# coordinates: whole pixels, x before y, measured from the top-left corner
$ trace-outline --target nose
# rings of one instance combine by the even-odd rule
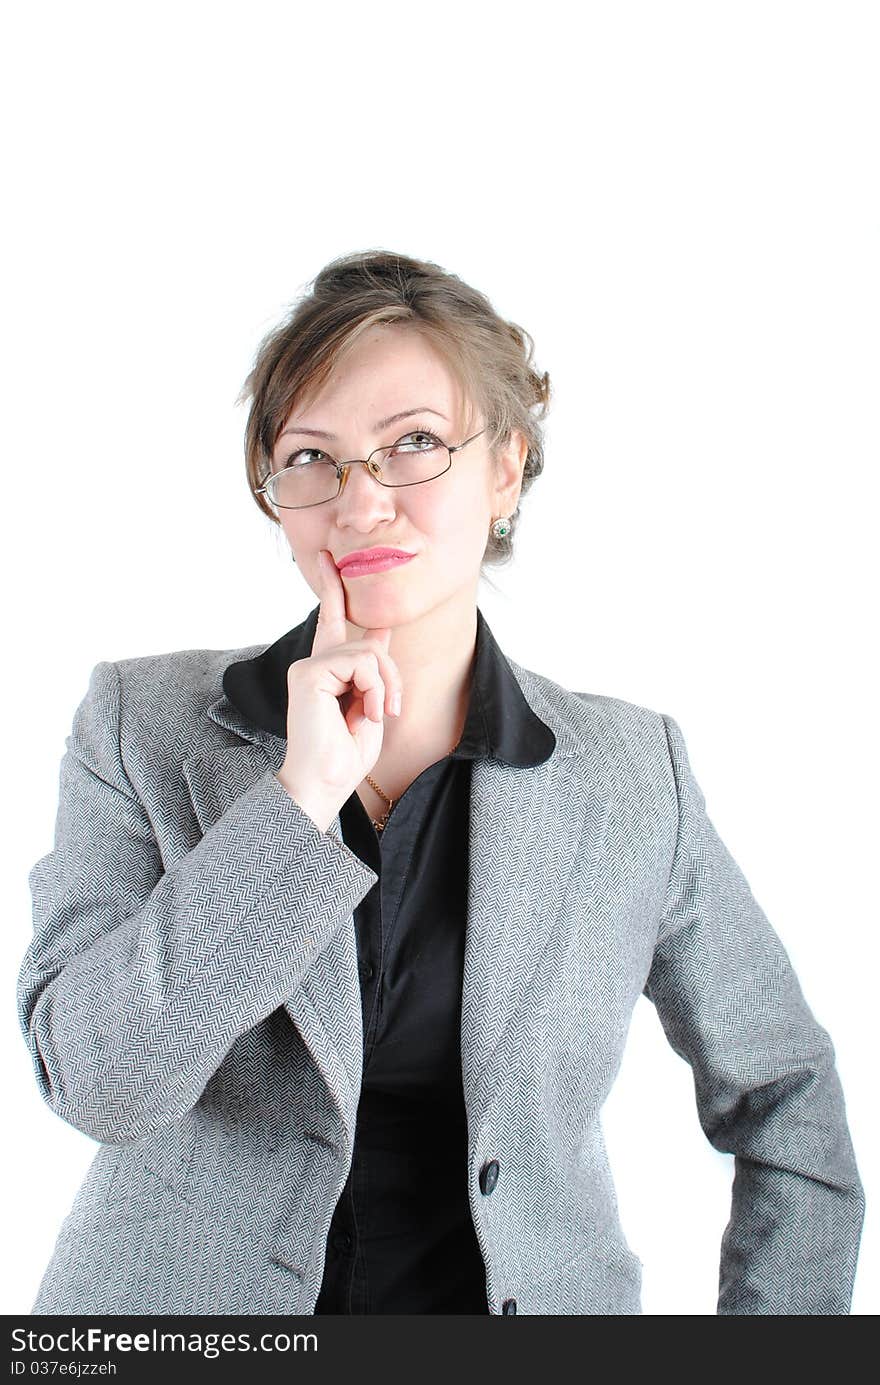
[[[347,468],[344,477],[342,489],[336,500],[337,516],[340,522],[350,522],[356,527],[366,528],[373,519],[394,513],[393,488],[382,486],[374,477],[366,465],[358,463]]]

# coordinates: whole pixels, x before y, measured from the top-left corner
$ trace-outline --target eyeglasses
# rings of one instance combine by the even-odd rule
[[[358,464],[365,465],[373,478],[381,485],[392,488],[416,485],[435,479],[451,468],[453,455],[485,432],[484,428],[460,444],[451,447],[431,433],[418,429],[405,435],[393,444],[375,449],[367,459],[340,463],[318,448],[301,448],[294,452],[281,469],[267,477],[263,485],[256,489],[255,494],[265,494],[274,505],[287,509],[305,508],[330,502],[342,492],[350,467]]]

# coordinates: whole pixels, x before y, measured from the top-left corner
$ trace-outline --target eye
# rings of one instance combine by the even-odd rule
[[[327,460],[326,455],[320,449],[302,448],[291,454],[282,464],[285,468],[294,465],[308,465],[310,460],[319,459],[323,459]]]
[[[407,444],[407,439],[412,438],[420,440],[417,444],[415,450],[430,450],[432,446],[442,445],[439,438],[427,430],[416,430],[406,435],[394,444],[395,449]]]
[[[443,446],[442,441],[428,430],[413,430],[392,444],[389,450],[429,451],[436,446]],[[332,459],[320,449],[302,448],[296,450],[282,462],[282,468],[297,467],[323,461],[333,465]],[[408,439],[416,439],[415,444],[408,443]]]

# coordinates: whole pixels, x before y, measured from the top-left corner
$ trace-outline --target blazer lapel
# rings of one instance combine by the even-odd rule
[[[552,959],[552,936],[565,903],[567,883],[579,854],[594,848],[604,835],[609,793],[600,781],[584,786],[581,761],[562,742],[548,761],[526,769],[513,769],[490,759],[473,762],[471,795],[469,909],[463,974],[461,1056],[464,1088],[473,1130],[493,1096],[509,1045],[522,1028],[512,1023],[520,1007],[542,995],[542,962]],[[564,950],[564,939],[555,943]]]

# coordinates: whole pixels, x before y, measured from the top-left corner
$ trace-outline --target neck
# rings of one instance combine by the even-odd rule
[[[393,626],[388,650],[400,672],[402,687],[401,712],[399,716],[385,716],[382,759],[428,750],[444,756],[460,738],[468,705],[475,650],[477,619],[474,592],[466,591],[415,620]],[[349,639],[362,637],[364,629],[347,622]]]

